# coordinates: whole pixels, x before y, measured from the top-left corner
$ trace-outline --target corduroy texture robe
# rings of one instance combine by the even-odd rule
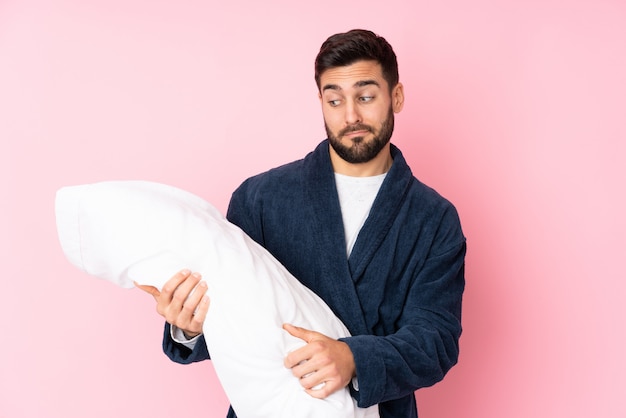
[[[415,178],[398,148],[391,145],[393,164],[384,181],[349,258],[346,254],[343,224],[327,139],[305,158],[248,179],[234,192],[226,217],[267,249],[298,279],[321,297],[348,328],[353,336],[342,340],[350,346],[355,362],[359,389],[351,388],[351,392],[362,408],[378,403],[382,418],[402,418],[417,417],[414,390],[439,382],[458,359],[461,330],[461,309],[464,280],[465,239],[456,210],[452,204]],[[172,342],[166,325],[163,351],[175,362],[188,363],[209,358],[204,344],[198,344],[193,352]]]

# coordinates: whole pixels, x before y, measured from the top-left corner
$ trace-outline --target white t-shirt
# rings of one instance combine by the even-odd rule
[[[386,173],[379,175],[367,177],[353,177],[335,173],[335,177],[337,190],[342,213],[346,242],[346,246],[347,256],[349,257],[359,233],[369,214],[374,201],[379,190],[386,176]]]

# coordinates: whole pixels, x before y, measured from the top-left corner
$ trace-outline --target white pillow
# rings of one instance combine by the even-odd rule
[[[286,418],[311,417],[378,417],[378,407],[358,408],[346,389],[337,392],[321,401],[305,393],[298,380],[282,363],[287,353],[304,345],[303,341],[292,336],[282,329],[282,323],[288,323],[317,331],[333,338],[349,337],[348,330],[320,298],[294,278],[280,263],[236,226],[230,223],[211,205],[195,195],[173,187],[151,182],[129,181],[125,182],[107,182],[61,188],[56,194],[57,229],[63,251],[70,262],[89,274],[112,282],[122,287],[133,287],[133,281],[159,288],[178,271],[184,268],[199,272],[207,282],[211,305],[202,330],[218,377],[239,418],[258,417]]]

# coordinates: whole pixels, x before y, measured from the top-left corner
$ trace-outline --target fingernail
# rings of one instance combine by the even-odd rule
[[[198,285],[198,287],[205,288],[207,287],[207,283],[205,281],[201,281]]]
[[[187,276],[191,273],[190,270],[186,269],[182,269],[180,273],[185,276]]]
[[[191,275],[195,278],[199,278],[197,279],[201,278],[201,277],[200,273],[196,272],[195,272]]]

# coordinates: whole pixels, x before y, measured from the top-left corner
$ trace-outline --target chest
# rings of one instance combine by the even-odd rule
[[[416,242],[420,234],[416,231],[420,226],[407,224],[407,215],[401,212],[389,224],[387,228],[379,228],[378,224],[370,225],[366,223],[349,259],[346,253],[346,240],[341,211],[328,209],[323,217],[310,206],[303,206],[295,210],[286,211],[272,210],[264,214],[264,246],[298,279],[322,298],[354,334],[365,334],[385,335],[395,331],[394,325],[401,315],[405,297],[425,258],[424,250],[427,246]],[[373,218],[379,217],[374,208]]]

